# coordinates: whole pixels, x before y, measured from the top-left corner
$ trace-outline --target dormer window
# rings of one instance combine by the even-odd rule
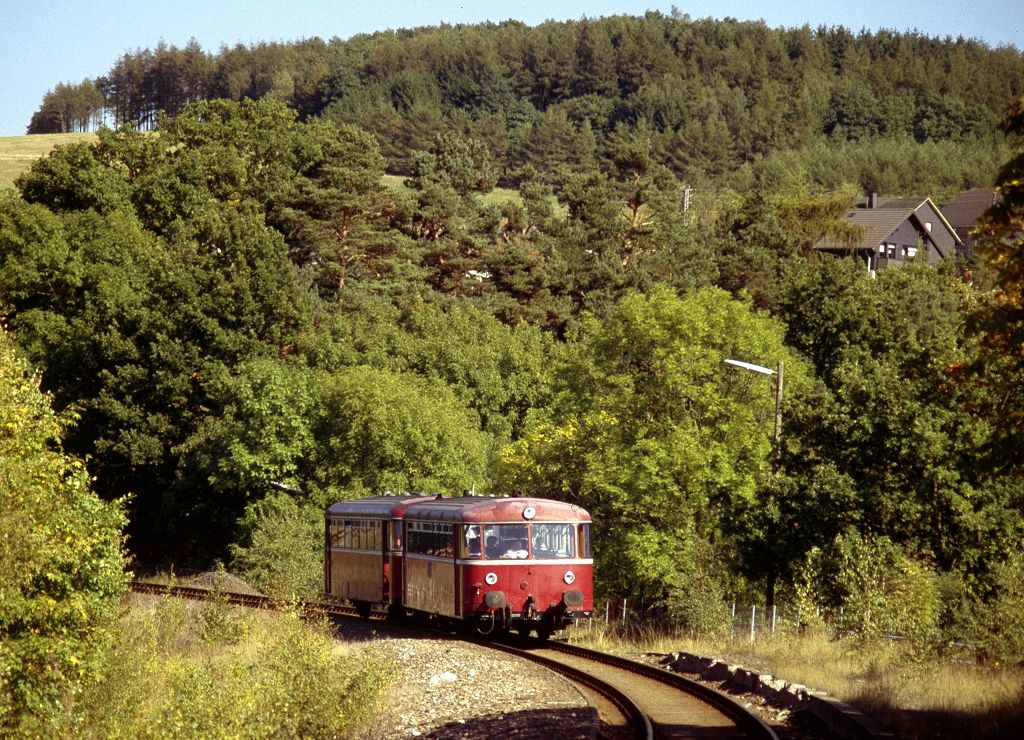
[[[930,233],[932,230],[932,222],[929,221],[924,224],[926,231]]]
[[[916,246],[907,246],[906,253],[908,258],[913,258],[916,256],[918,249]]]

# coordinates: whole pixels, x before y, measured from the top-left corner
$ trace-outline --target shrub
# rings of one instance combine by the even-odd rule
[[[91,490],[84,462],[60,451],[66,422],[51,410],[49,398],[39,391],[39,381],[17,357],[8,335],[0,327],[0,575],[0,734],[48,735],[51,724],[59,719],[64,705],[84,683],[96,676],[97,652],[107,641],[107,629],[116,615],[116,605],[127,584],[121,547],[125,517],[120,503],[104,503]]]
[[[166,599],[151,606],[141,601],[122,618],[120,638],[107,655],[102,681],[91,684],[78,701],[68,733],[107,737],[207,738],[212,737],[262,738],[291,737],[331,738],[357,736],[359,728],[375,709],[394,676],[393,666],[377,655],[346,652],[332,637],[324,624],[305,624],[297,614],[269,614],[213,604],[197,606]],[[217,644],[197,638],[202,632],[202,611],[217,608],[231,610],[230,619],[242,622],[241,635],[235,644]]]
[[[317,597],[322,592],[324,517],[322,508],[306,502],[300,502],[284,492],[273,492],[266,497],[249,505],[239,524],[243,532],[243,542],[231,547],[234,568],[253,586],[268,595],[286,599],[294,598],[309,599]]]
[[[893,633],[910,639],[920,646],[931,643],[937,635],[941,610],[938,578],[930,567],[908,557],[895,543],[884,537],[868,539],[851,529],[838,536],[826,547],[813,549],[808,555],[798,579],[798,592],[801,596],[801,608],[818,607],[826,611],[829,623],[839,634],[853,634],[865,639]]]
[[[976,604],[973,610],[975,623],[979,631],[978,640],[981,651],[988,659],[1015,664],[1024,664],[1024,555],[1015,551],[995,569],[996,594],[990,601]]]

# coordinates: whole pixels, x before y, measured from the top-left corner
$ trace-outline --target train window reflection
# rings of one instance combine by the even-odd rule
[[[463,530],[463,536],[460,543],[460,557],[465,558],[476,559],[482,557],[482,539],[479,525],[464,525]]]
[[[574,557],[574,528],[572,524],[564,523],[534,523],[532,527],[532,540],[533,558],[538,559],[561,559]]]

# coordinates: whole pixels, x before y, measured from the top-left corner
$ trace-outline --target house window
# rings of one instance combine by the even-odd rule
[[[916,255],[918,250],[916,246],[908,246],[906,249],[906,254],[908,259],[913,259]]]
[[[925,222],[925,228],[927,232],[931,232],[932,228],[932,222]]]
[[[896,244],[886,244],[886,258],[896,258]]]

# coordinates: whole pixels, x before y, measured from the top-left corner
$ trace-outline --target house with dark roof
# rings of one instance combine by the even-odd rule
[[[860,238],[847,243],[825,238],[814,246],[816,250],[841,256],[857,256],[865,262],[869,272],[905,264],[915,260],[935,263],[955,255],[960,239],[953,227],[933,202],[928,197],[882,198],[873,193],[862,202],[847,212],[846,217],[850,223],[860,227]]]
[[[963,192],[942,208],[943,213],[956,232],[962,243],[958,247],[958,253],[969,255],[977,244],[977,237],[971,234],[983,213],[998,203],[998,192],[992,188],[977,188]]]

